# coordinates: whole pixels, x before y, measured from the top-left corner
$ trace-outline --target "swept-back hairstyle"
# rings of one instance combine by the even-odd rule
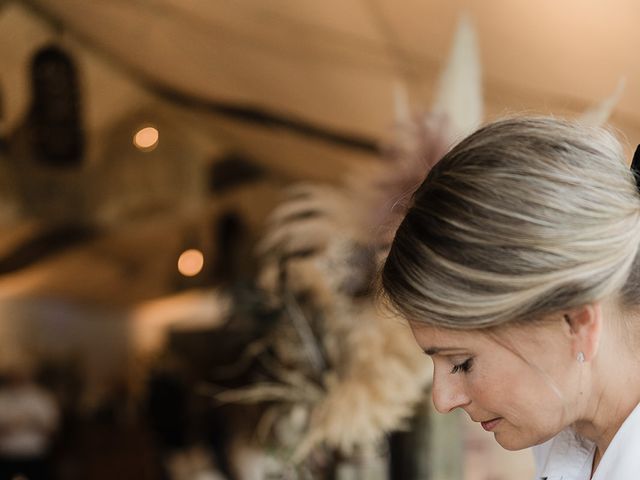
[[[640,266],[636,260],[640,238],[640,196],[618,140],[606,129],[545,117],[522,117],[497,121],[480,129],[455,146],[435,165],[414,195],[412,203],[396,234],[381,273],[382,292],[392,306],[410,320],[447,328],[470,329],[491,327],[514,321],[527,321],[614,295],[618,296],[623,306],[640,304]]]

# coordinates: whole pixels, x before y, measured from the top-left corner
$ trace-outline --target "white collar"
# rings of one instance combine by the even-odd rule
[[[629,415],[618,430],[604,454],[593,477],[593,480],[606,480],[610,479],[621,480],[637,480],[640,470],[640,402]]]
[[[538,466],[536,480],[589,480],[591,476],[591,469],[596,444],[578,435],[573,429],[569,428],[561,432],[555,437],[544,444],[534,447],[534,451]],[[640,404],[638,404],[619,428],[602,458],[592,480],[636,480],[640,471],[640,411]]]
[[[548,442],[540,446],[547,452],[543,461],[542,467],[536,476],[536,480],[580,480],[590,478],[591,468],[595,451],[595,444],[592,442],[580,436],[572,429],[568,428],[561,432]]]

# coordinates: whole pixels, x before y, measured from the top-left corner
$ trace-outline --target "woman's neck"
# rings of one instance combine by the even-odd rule
[[[640,361],[635,358],[625,358],[620,356],[613,361],[614,365],[606,365],[606,361],[600,365],[603,371],[598,377],[604,380],[593,385],[589,394],[585,399],[583,413],[578,421],[574,423],[574,429],[579,435],[594,442],[596,446],[593,469],[594,473],[602,457],[621,426],[630,414],[640,402],[640,381],[637,374],[640,368]]]

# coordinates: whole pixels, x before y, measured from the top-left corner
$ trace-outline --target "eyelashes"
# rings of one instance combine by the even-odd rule
[[[460,364],[454,365],[451,371],[451,375],[459,372],[467,373],[471,370],[473,362],[472,358],[467,359],[467,360]]]

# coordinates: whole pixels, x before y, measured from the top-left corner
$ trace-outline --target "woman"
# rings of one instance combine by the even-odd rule
[[[626,165],[620,143],[608,131],[549,118],[522,118],[499,121],[482,128],[451,149],[430,172],[413,197],[412,204],[396,234],[382,272],[382,288],[391,305],[408,319],[418,344],[434,359],[433,402],[442,414],[461,407],[508,451],[534,447],[537,471],[535,479],[562,480],[640,479],[640,258],[640,198],[633,174]]]

